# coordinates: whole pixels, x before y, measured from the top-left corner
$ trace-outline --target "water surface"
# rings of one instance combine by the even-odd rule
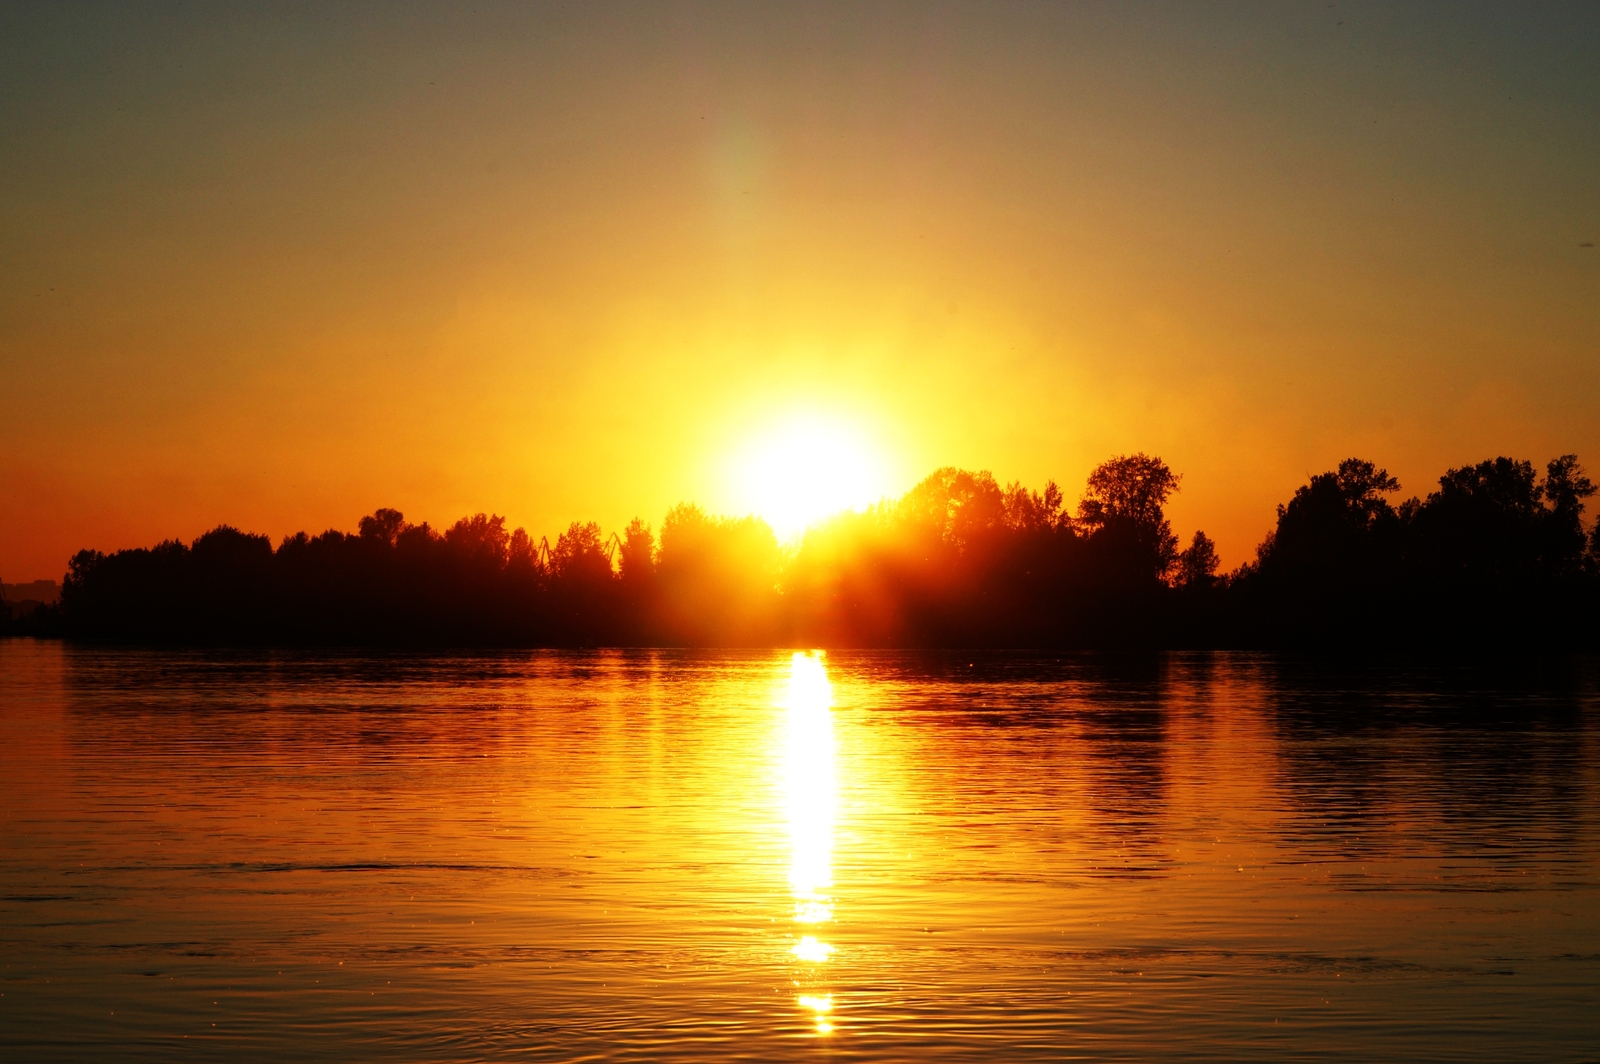
[[[1488,669],[1410,664],[1341,668],[1238,654],[1129,659],[843,653],[544,652],[441,656],[99,650],[0,640],[0,770],[6,783],[0,859],[0,1052],[9,1059],[254,1060],[1594,1060],[1600,1057],[1600,870],[1596,671],[1582,659]]]

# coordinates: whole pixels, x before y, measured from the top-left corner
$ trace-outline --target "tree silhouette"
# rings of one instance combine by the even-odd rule
[[[738,645],[769,642],[779,636],[777,587],[780,553],[774,532],[759,518],[719,518],[708,515],[697,506],[682,503],[669,511],[662,523],[656,575],[660,593],[657,627],[673,641],[697,645]]]
[[[401,532],[408,528],[400,511],[387,508],[376,510],[372,515],[361,518],[358,524],[358,531],[361,538],[380,541],[392,547],[396,542]]]
[[[1175,584],[1181,588],[1208,590],[1216,583],[1220,561],[1215,544],[1204,532],[1196,530],[1191,545],[1178,554]]]
[[[1169,573],[1177,559],[1177,539],[1164,515],[1164,504],[1177,490],[1181,479],[1161,459],[1140,453],[1111,459],[1097,467],[1089,476],[1086,491],[1078,506],[1078,523],[1090,532],[1091,543],[1097,541],[1106,564],[1127,570],[1129,576],[1160,580]]]
[[[223,525],[193,540],[113,552],[80,551],[69,563],[59,610],[30,622],[39,633],[60,622],[73,637],[179,642],[584,645],[588,644],[958,646],[1139,646],[1594,645],[1600,612],[1600,533],[1585,534],[1582,511],[1596,490],[1572,454],[1552,459],[1540,477],[1531,462],[1503,457],[1448,470],[1427,498],[1390,503],[1400,484],[1372,462],[1351,457],[1296,489],[1250,563],[1222,577],[1216,544],[1201,530],[1181,552],[1164,509],[1181,480],[1160,458],[1140,453],[1112,458],[1092,471],[1074,517],[1053,481],[1039,491],[952,466],[937,470],[902,496],[822,522],[787,552],[760,518],[715,516],[686,503],[669,510],[657,538],[641,519],[609,538],[595,522],[572,522],[551,548],[494,514],[474,513],[439,532],[386,507],[358,520],[356,535],[334,530],[285,536],[275,550],[266,538]]]

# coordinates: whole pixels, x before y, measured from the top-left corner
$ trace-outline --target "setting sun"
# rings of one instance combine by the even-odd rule
[[[774,426],[737,453],[731,468],[732,487],[740,509],[763,517],[782,540],[793,539],[818,520],[844,510],[859,509],[877,501],[888,492],[887,475],[881,453],[859,430],[844,422],[818,417],[797,417]]]

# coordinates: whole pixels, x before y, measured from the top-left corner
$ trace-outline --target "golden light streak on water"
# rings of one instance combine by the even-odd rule
[[[816,1029],[819,1033],[826,1034],[831,1032],[833,1028],[831,1021],[828,1017],[832,1010],[832,995],[815,995],[803,994],[798,997],[798,1002],[802,1008],[809,1009],[814,1013]]]
[[[791,847],[789,885],[794,904],[793,919],[799,933],[789,952],[802,964],[794,982],[805,991],[798,995],[798,1004],[812,1016],[817,1034],[832,1032],[832,995],[814,984],[821,980],[820,966],[834,954],[836,948],[818,936],[819,927],[833,919],[832,876],[832,845],[837,806],[837,785],[831,690],[822,651],[793,654],[783,706],[788,711],[784,736],[784,797]]]

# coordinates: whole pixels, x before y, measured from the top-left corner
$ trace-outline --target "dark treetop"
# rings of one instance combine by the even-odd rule
[[[147,641],[360,644],[983,646],[1595,646],[1600,623],[1600,532],[1586,537],[1581,514],[1594,487],[1570,454],[1550,461],[1541,476],[1530,462],[1499,458],[1447,471],[1427,497],[1391,502],[1400,484],[1370,462],[1351,458],[1296,490],[1252,562],[1220,575],[1214,545],[1201,531],[1181,550],[1162,509],[1181,480],[1161,459],[1137,453],[1112,459],[1093,471],[1074,513],[1053,482],[1040,493],[951,467],[937,471],[901,498],[826,521],[787,551],[759,518],[715,518],[688,504],[669,511],[657,536],[640,520],[608,538],[595,523],[573,523],[551,546],[482,513],[439,531],[387,508],[361,519],[357,533],[296,534],[279,543],[223,525],[194,540],[106,554],[83,550],[70,562],[60,605],[7,621],[12,629],[85,638]]]

